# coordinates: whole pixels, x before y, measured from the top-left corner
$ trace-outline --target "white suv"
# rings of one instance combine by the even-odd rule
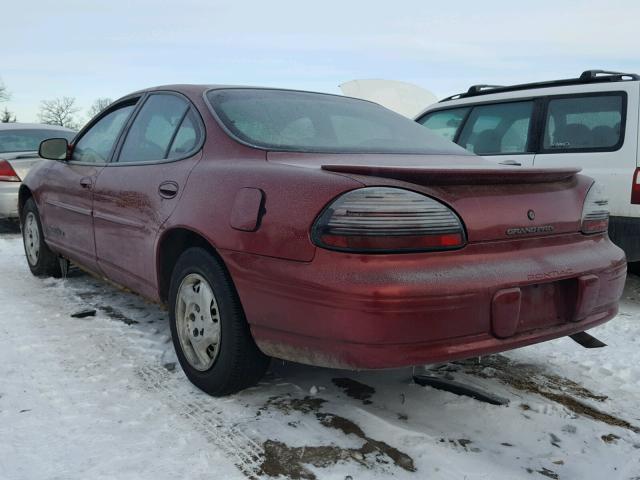
[[[640,261],[640,189],[639,119],[640,75],[598,70],[583,72],[578,78],[509,86],[475,85],[465,93],[452,96],[430,106],[416,117],[416,121],[473,152],[501,164],[543,167],[562,166],[581,166],[584,173],[604,185],[610,200],[610,237],[625,251],[629,262]]]

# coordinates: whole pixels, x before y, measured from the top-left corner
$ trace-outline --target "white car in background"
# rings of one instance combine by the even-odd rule
[[[0,123],[0,219],[18,218],[18,194],[21,182],[33,165],[42,160],[38,155],[40,142],[49,138],[64,138],[71,141],[77,132],[73,130],[58,126],[23,123]]]
[[[508,86],[475,85],[466,92],[449,97],[424,109],[416,118],[419,123],[475,153],[503,165],[516,166],[554,167],[577,166],[582,167],[583,173],[596,179],[607,191],[611,215],[609,231],[611,239],[625,251],[629,262],[640,262],[640,157],[639,146],[640,75],[596,70],[584,71],[578,78]]]

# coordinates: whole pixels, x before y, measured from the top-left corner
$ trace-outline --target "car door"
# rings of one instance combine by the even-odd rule
[[[190,173],[201,156],[200,150],[204,139],[204,128],[198,113],[186,98],[179,94],[168,92],[157,92],[147,96],[122,139],[113,161],[100,172],[94,190],[94,218],[96,251],[99,267],[107,277],[144,295],[153,297],[156,291],[155,256],[155,244],[161,226],[174,210]]]
[[[636,164],[636,153],[638,134],[638,86],[622,91],[623,86],[612,84],[610,87],[598,86],[602,90],[608,88],[616,90],[553,96],[547,97],[543,111],[543,125],[539,151],[534,160],[535,167],[577,166],[582,168],[582,173],[592,177],[603,185],[609,197],[609,205],[612,216],[638,216],[640,208],[631,204],[631,191]],[[626,108],[634,104],[636,108]]]
[[[432,111],[421,117],[417,121],[426,127],[470,151],[487,159],[503,165],[526,166],[533,165],[535,144],[531,141],[534,124],[533,120],[535,105],[533,100],[519,101],[474,105]]]
[[[98,175],[110,158],[124,125],[134,109],[135,101],[112,108],[106,112],[81,133],[70,149],[69,160],[53,162],[47,172],[47,187],[42,192],[43,216],[43,228],[48,242],[59,252],[90,270],[97,270],[93,225],[93,189]]]

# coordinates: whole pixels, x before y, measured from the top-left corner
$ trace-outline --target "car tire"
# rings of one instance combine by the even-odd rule
[[[241,303],[229,274],[221,261],[203,248],[193,247],[181,254],[172,273],[169,294],[170,325],[174,347],[182,369],[193,384],[212,396],[222,396],[234,393],[256,384],[264,374],[271,360],[259,350],[252,337]]]
[[[21,223],[23,242],[26,257],[29,268],[32,274],[39,277],[51,277],[60,278],[62,273],[59,256],[49,249],[44,239],[42,225],[37,207],[33,199],[29,198],[26,202],[22,210]]]

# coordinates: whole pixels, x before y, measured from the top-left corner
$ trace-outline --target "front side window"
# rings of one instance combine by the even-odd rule
[[[13,129],[0,130],[0,153],[38,151],[40,143],[44,140],[51,138],[64,138],[71,141],[75,135],[74,132],[67,130],[43,129]]]
[[[506,103],[476,106],[469,115],[458,140],[458,144],[470,151],[480,155],[513,154],[528,153],[528,138],[533,110],[533,101]]]
[[[104,163],[108,162],[115,144],[122,129],[135,107],[135,105],[127,105],[110,112],[95,123],[75,144],[72,157],[72,161],[91,163]]]
[[[178,151],[184,147],[188,133],[185,128],[178,139],[179,129],[189,108],[187,101],[175,95],[167,94],[154,94],[147,99],[130,127],[118,158],[118,162],[139,162],[160,161],[168,158],[170,153],[174,156],[178,156]],[[172,141],[176,148],[172,148]]]
[[[621,142],[621,127],[623,116],[623,95],[603,95],[601,96],[591,96],[564,98],[557,98],[549,100],[544,135],[543,148],[548,151],[558,151],[594,149],[613,149]]]
[[[256,89],[219,89],[208,92],[207,97],[219,119],[233,137],[247,144],[268,150],[283,151],[341,153],[400,153],[465,155],[464,150],[418,124],[375,103],[342,96],[282,90]]]
[[[418,122],[429,129],[433,132],[451,141],[454,141],[457,132],[464,119],[469,111],[468,107],[437,111],[426,115],[419,119]]]

